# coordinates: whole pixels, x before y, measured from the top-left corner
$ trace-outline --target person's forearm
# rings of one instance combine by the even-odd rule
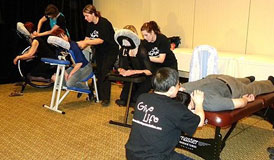
[[[89,39],[85,40],[85,43],[90,46],[91,45],[95,45],[102,44],[104,41],[102,39],[98,38],[94,39]]]
[[[83,63],[77,63],[73,68],[69,75],[69,77],[70,77],[81,68],[82,64]]]
[[[234,105],[234,109],[245,107],[247,105],[248,101],[247,99],[243,97],[244,98],[232,99],[232,101]]]
[[[150,61],[152,62],[159,63],[163,63],[164,61],[164,59],[160,57],[149,57]]]
[[[202,104],[198,105],[197,106],[196,104],[194,113],[200,117],[200,122],[198,126],[198,127],[202,127],[204,124],[205,116]]]

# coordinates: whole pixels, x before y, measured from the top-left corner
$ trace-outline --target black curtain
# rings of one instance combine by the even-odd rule
[[[1,42],[0,53],[1,56],[0,61],[0,65],[2,70],[2,74],[0,74],[0,83],[10,83],[22,80],[21,79],[17,67],[12,62],[15,57],[22,52],[23,49],[27,47],[27,43],[16,34],[16,23],[19,22],[25,23],[24,22],[30,21],[37,25],[39,20],[44,14],[45,7],[49,4],[53,4],[57,6],[60,12],[61,12],[65,15],[68,29],[70,33],[72,40],[77,41],[83,39],[85,33],[86,27],[86,23],[82,14],[82,10],[86,4],[91,4],[94,2],[91,0],[0,0],[0,38]]]

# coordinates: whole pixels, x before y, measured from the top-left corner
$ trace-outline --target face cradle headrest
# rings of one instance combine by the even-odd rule
[[[17,22],[17,31],[18,31],[25,36],[30,37],[30,33],[29,32],[25,27],[23,23],[19,22]]]
[[[65,49],[68,50],[70,49],[70,43],[59,37],[55,36],[49,36],[47,40],[47,41],[49,44],[53,44],[54,45]]]
[[[127,29],[120,29],[115,32],[114,38],[117,44],[118,44],[122,47],[128,48],[129,49],[133,49],[139,46],[140,44],[140,40],[138,36],[133,32]],[[125,40],[129,42],[130,44],[130,46],[126,46],[123,44],[123,40]]]

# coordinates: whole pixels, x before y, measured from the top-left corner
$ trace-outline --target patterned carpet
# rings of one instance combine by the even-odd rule
[[[108,124],[108,120],[115,120],[122,121],[123,119],[125,108],[117,106],[114,102],[119,96],[122,87],[113,83],[112,88],[111,105],[108,107],[102,107],[94,102],[89,102],[85,101],[85,95],[78,99],[76,97],[76,93],[70,93],[61,104],[59,108],[67,113],[64,115],[57,113],[42,107],[43,104],[50,104],[52,89],[39,89],[27,86],[23,96],[9,97],[8,95],[15,90],[19,90],[20,87],[10,84],[2,84],[0,88],[0,159],[23,160],[35,159],[63,160],[61,159],[92,160],[125,160],[125,149],[124,147],[131,129]],[[265,149],[269,146],[274,146],[274,136],[272,126],[267,122],[256,116],[252,116],[241,121],[237,126],[228,140],[226,146],[221,154],[221,159],[226,160],[264,160],[268,159],[268,154]],[[195,134],[196,137],[213,137],[214,133],[214,128],[208,125],[198,130]],[[202,159],[197,156],[183,150],[177,149],[177,151],[185,154],[195,159]],[[228,130],[222,130],[223,133]]]

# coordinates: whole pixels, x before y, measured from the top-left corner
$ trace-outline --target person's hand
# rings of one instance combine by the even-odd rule
[[[182,84],[180,84],[179,92],[180,91],[185,91],[186,90],[183,86],[182,88]]]
[[[13,61],[14,65],[16,65],[18,60],[19,60],[19,56],[16,56]]]
[[[68,80],[68,78],[69,76],[67,72],[65,72],[64,76],[66,77],[64,77],[67,82]]]
[[[85,41],[83,39],[82,41],[78,41],[77,43],[80,48],[83,49],[87,47],[87,45]]]
[[[255,98],[254,94],[245,94],[247,95],[243,95],[242,98],[244,98],[248,101],[246,102],[251,102],[255,100]]]
[[[204,92],[203,92],[199,90],[194,90],[191,94],[191,98],[193,99],[195,106],[200,105],[202,106],[204,99]]]

